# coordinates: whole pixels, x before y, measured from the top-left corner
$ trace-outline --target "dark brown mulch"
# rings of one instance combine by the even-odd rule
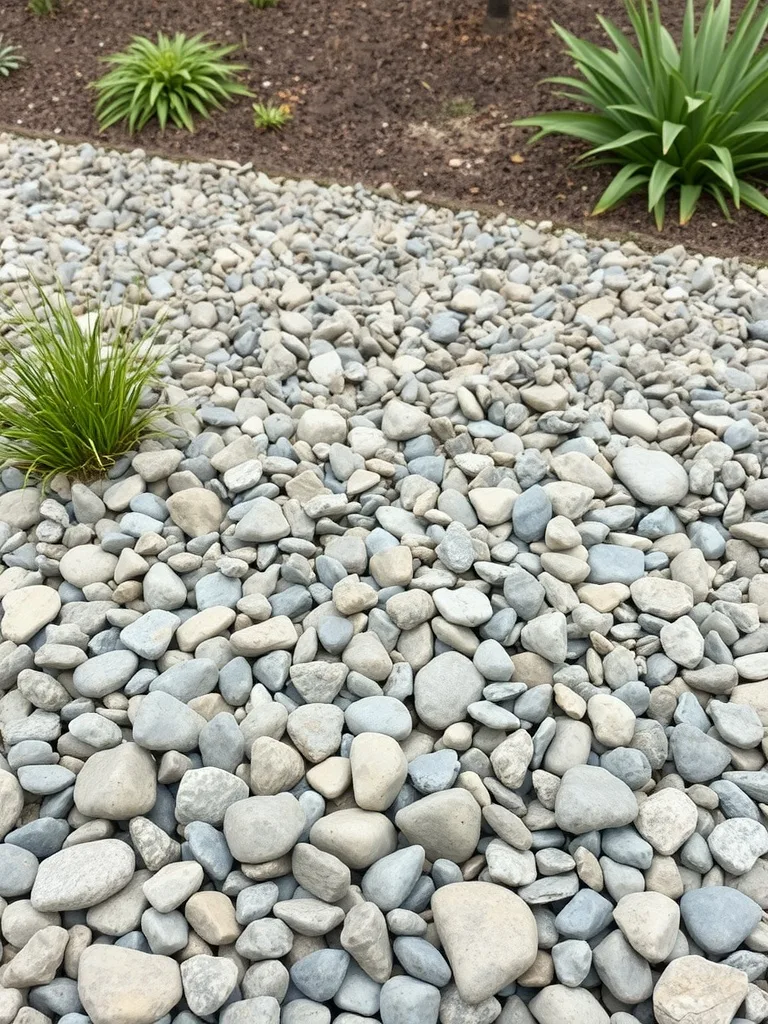
[[[713,204],[704,204],[685,230],[670,223],[661,236],[656,235],[640,198],[596,221],[588,218],[589,211],[611,172],[573,167],[580,145],[554,138],[527,148],[528,131],[512,127],[510,121],[551,107],[549,87],[539,84],[544,75],[568,73],[568,63],[550,26],[553,17],[577,33],[600,39],[594,18],[598,11],[622,21],[622,0],[513,0],[514,26],[509,38],[493,38],[482,33],[485,0],[279,0],[278,7],[259,11],[242,0],[62,0],[62,10],[54,19],[28,14],[25,0],[0,0],[0,29],[8,40],[21,44],[29,63],[0,83],[0,128],[50,134],[185,156],[252,161],[256,167],[276,174],[379,185],[387,181],[404,190],[421,189],[425,198],[569,225],[594,235],[635,236],[655,247],[684,243],[690,250],[743,256],[763,263],[768,252],[768,219],[746,210],[728,224]],[[253,128],[249,101],[245,98],[200,125],[195,135],[150,127],[134,139],[115,127],[100,137],[92,114],[93,94],[85,85],[104,72],[98,58],[123,47],[132,34],[154,35],[156,31],[208,32],[218,41],[239,43],[251,69],[246,81],[259,98],[287,101],[295,108],[295,122],[282,134],[259,134]],[[674,28],[683,0],[668,0],[664,6]]]

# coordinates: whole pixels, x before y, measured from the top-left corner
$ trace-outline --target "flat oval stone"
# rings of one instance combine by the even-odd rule
[[[131,879],[135,866],[135,858],[132,848],[118,839],[105,839],[72,846],[55,853],[41,862],[30,897],[33,908],[42,912],[86,909],[100,903],[121,890]]]

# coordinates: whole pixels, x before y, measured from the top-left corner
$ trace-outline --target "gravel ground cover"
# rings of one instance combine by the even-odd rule
[[[0,291],[22,302],[32,280],[60,281],[78,313],[97,300],[114,319],[134,307],[144,328],[163,318],[165,398],[174,408],[171,437],[145,442],[96,484],[54,480],[45,496],[12,468],[0,473],[0,1024],[329,1024],[654,1024],[740,1024],[768,1019],[768,770],[768,575],[765,389],[768,378],[768,271],[674,249],[659,254],[537,227],[304,181],[276,181],[234,165],[186,164],[0,136]]]

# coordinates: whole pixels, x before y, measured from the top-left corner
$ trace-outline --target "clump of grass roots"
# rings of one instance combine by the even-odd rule
[[[589,108],[589,112],[561,111],[540,114],[515,123],[540,129],[532,141],[550,134],[571,135],[594,145],[580,160],[622,165],[594,207],[593,214],[604,213],[638,191],[645,191],[658,228],[663,226],[667,197],[672,190],[679,192],[679,220],[682,225],[691,219],[703,192],[712,195],[726,218],[730,217],[727,198],[738,208],[743,203],[768,216],[768,199],[749,179],[765,177],[768,169],[768,47],[761,44],[768,25],[768,5],[762,0],[748,0],[729,35],[731,0],[707,0],[697,27],[693,0],[687,0],[679,47],[663,24],[657,0],[624,0],[635,40],[605,17],[597,18],[615,49],[597,46],[554,25],[581,77],[555,77],[547,80],[564,88],[558,94]]]
[[[162,435],[159,422],[168,409],[159,403],[146,407],[147,390],[160,387],[158,372],[163,357],[154,345],[156,326],[139,339],[133,338],[133,325],[119,326],[110,337],[105,337],[101,314],[88,318],[84,327],[61,295],[61,302],[55,302],[38,287],[39,306],[31,311],[13,306],[6,322],[10,332],[0,340],[0,464],[11,464],[47,483],[58,473],[77,480],[89,480],[104,474],[120,456],[135,449],[142,437]]]

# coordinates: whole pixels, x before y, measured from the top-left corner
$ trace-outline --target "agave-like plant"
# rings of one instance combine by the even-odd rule
[[[36,309],[12,308],[4,324],[10,329],[6,338],[0,340],[0,465],[12,464],[42,479],[43,485],[58,473],[85,481],[106,472],[118,457],[134,449],[143,437],[163,434],[161,420],[168,408],[161,404],[145,405],[147,390],[161,388],[158,372],[163,352],[154,346],[156,328],[138,340],[132,338],[132,325],[123,326],[111,336],[105,336],[100,314],[90,317],[84,327],[61,293],[56,303],[37,286],[38,304]]]
[[[126,121],[130,132],[139,131],[155,116],[163,130],[169,120],[180,128],[194,131],[193,113],[207,118],[213,108],[218,108],[238,95],[253,95],[237,79],[237,74],[245,69],[245,65],[224,60],[236,47],[232,45],[217,46],[208,42],[200,35],[190,37],[178,32],[173,38],[159,32],[156,43],[145,37],[136,36],[125,50],[102,58],[114,68],[91,86],[99,93],[95,111],[102,130],[118,122]]]
[[[748,0],[730,35],[731,0],[708,0],[697,27],[693,0],[687,1],[679,47],[662,23],[657,0],[624,0],[636,41],[605,17],[597,18],[615,49],[598,46],[577,37],[558,25],[554,26],[582,77],[557,77],[546,80],[564,88],[558,94],[591,108],[591,112],[563,111],[540,114],[515,123],[540,129],[531,142],[550,134],[567,134],[594,144],[580,159],[622,165],[593,208],[594,215],[607,211],[634,193],[644,189],[658,228],[663,226],[667,194],[679,188],[679,218],[681,225],[689,222],[703,192],[712,195],[728,219],[727,196],[737,209],[742,202],[768,216],[768,200],[749,179],[765,173],[768,168],[768,49],[761,43],[768,24],[768,5],[761,0]]]
[[[0,33],[0,76],[8,77],[12,71],[17,70],[24,59],[18,46],[10,43],[4,43],[2,33]]]

